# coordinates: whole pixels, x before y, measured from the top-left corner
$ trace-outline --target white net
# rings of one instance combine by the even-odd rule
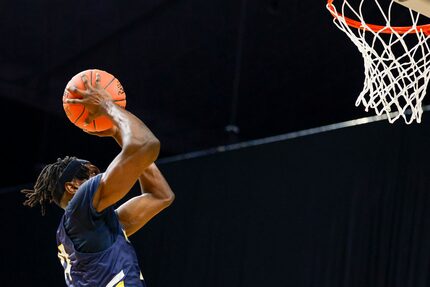
[[[367,0],[367,2],[372,1],[385,26],[378,26],[367,23],[363,12],[366,0],[361,0],[356,11],[347,0],[342,0],[341,8],[338,12],[330,0],[327,7],[334,17],[334,24],[346,34],[358,48],[364,60],[364,71],[365,75],[364,86],[356,101],[356,106],[363,105],[366,111],[373,109],[377,115],[386,114],[390,123],[392,123],[401,117],[409,124],[415,121],[420,123],[423,110],[422,101],[425,96],[430,75],[430,60],[429,37],[423,27],[418,25],[420,14],[409,9],[410,26],[406,27],[392,27],[392,5],[401,6],[392,1],[385,11],[376,0]],[[346,17],[345,15],[353,15],[354,21]],[[354,27],[354,23],[361,27]],[[407,11],[408,9],[402,6]]]

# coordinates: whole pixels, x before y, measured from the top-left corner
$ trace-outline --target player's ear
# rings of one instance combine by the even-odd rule
[[[71,182],[66,182],[65,185],[65,192],[69,193],[71,195],[75,194],[77,190],[76,186]]]

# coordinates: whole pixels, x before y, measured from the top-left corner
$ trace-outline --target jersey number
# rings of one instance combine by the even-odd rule
[[[64,269],[64,271],[66,282],[68,282],[72,281],[71,272],[71,263],[69,257],[69,256],[66,251],[63,244],[60,244],[58,247],[58,257]]]

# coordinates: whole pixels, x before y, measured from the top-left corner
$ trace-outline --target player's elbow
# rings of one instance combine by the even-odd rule
[[[149,139],[140,145],[137,152],[145,165],[147,165],[153,162],[157,159],[160,152],[160,143],[158,139],[154,137],[154,138]]]
[[[169,194],[169,197],[166,199],[168,206],[172,204],[175,199],[175,195],[172,191],[170,196]]]
[[[160,151],[160,141],[156,138],[154,137],[151,141],[149,145],[149,151],[148,153],[150,157],[150,163],[155,162],[159,155]]]
[[[170,206],[173,202],[175,198],[175,194],[170,190],[170,191],[169,195],[164,196],[161,200],[162,204],[164,208]]]
[[[154,151],[156,155],[157,158],[160,152],[161,146],[160,141],[156,138],[154,137],[151,141],[151,147]]]
[[[152,139],[148,141],[146,148],[146,152],[150,154],[153,158],[152,162],[153,160],[154,162],[157,158],[160,152],[160,142],[157,138],[153,137]]]

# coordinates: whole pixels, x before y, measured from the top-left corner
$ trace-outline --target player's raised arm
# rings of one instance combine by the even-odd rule
[[[139,181],[142,194],[131,198],[116,209],[118,217],[127,236],[130,236],[136,232],[141,228],[156,215],[166,208],[171,205],[175,198],[175,195],[170,186],[154,162],[147,167],[139,177]],[[90,134],[104,137],[109,136],[114,137],[120,146],[122,146],[122,141],[117,134],[115,125],[110,130],[98,132],[85,131]]]
[[[108,92],[103,89],[100,85],[100,75],[96,75],[96,81],[95,86],[91,86],[84,74],[82,77],[86,90],[80,90],[75,87],[70,88],[72,92],[81,95],[83,99],[67,99],[66,102],[83,104],[89,113],[86,122],[90,122],[95,118],[101,115],[106,115],[111,119],[116,128],[113,137],[122,143],[121,151],[109,165],[103,175],[98,189],[94,196],[93,201],[94,208],[99,212],[114,204],[125,196],[131,189],[142,173],[149,165],[155,161],[158,156],[160,148],[160,144],[158,140],[143,122],[133,114],[115,104]]]

